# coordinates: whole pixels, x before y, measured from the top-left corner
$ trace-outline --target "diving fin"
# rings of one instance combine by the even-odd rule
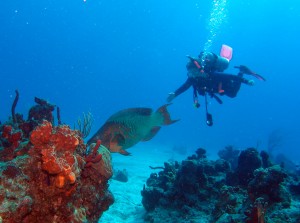
[[[260,80],[265,81],[267,80],[262,76],[250,70],[247,66],[241,65],[239,66],[237,66],[233,67],[239,69],[241,73],[254,76],[255,77]]]

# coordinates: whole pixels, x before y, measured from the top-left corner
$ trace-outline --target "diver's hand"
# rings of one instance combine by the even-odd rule
[[[252,86],[256,85],[255,84],[255,81],[251,79],[252,80],[248,80],[247,85]]]
[[[170,92],[168,98],[167,97],[167,102],[171,102],[176,96],[174,92]]]

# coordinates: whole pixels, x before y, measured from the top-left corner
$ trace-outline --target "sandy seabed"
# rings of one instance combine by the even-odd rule
[[[173,151],[171,147],[159,145],[152,145],[148,144],[140,144],[128,150],[133,155],[129,156],[125,156],[118,154],[112,154],[113,170],[121,170],[125,169],[128,173],[128,183],[120,182],[112,179],[110,182],[109,190],[114,194],[115,200],[114,204],[110,206],[109,210],[106,211],[98,222],[101,223],[137,223],[144,222],[143,218],[145,211],[141,202],[142,200],[141,192],[145,184],[151,173],[155,172],[159,172],[159,170],[153,170],[149,168],[149,166],[158,167],[164,166],[164,162],[171,160],[181,161],[183,159],[188,155],[181,155]]]

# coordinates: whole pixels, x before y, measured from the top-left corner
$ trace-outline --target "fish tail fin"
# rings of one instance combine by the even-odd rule
[[[158,109],[156,112],[158,114],[161,116],[162,116],[163,121],[162,124],[165,125],[169,125],[174,123],[178,121],[179,121],[179,119],[177,120],[172,120],[170,115],[167,109],[168,106],[172,104],[170,103],[171,104],[166,104],[162,106],[159,108]]]

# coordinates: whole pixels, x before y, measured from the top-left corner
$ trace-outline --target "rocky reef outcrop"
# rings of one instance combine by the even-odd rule
[[[298,187],[300,181],[299,177],[288,172],[280,166],[267,161],[266,154],[260,155],[255,148],[251,148],[240,151],[235,150],[231,147],[227,147],[219,153],[224,159],[210,160],[206,159],[205,150],[201,148],[197,150],[195,154],[189,157],[181,162],[165,163],[162,171],[151,174],[141,192],[143,198],[142,203],[147,212],[145,216],[145,222],[207,222],[226,223],[230,222],[235,223],[240,222],[247,223],[260,222],[258,223],[271,222],[300,222],[300,215],[298,209],[300,204]]]
[[[44,101],[41,101],[30,110],[28,120],[23,120],[22,116],[12,113],[15,117],[0,126],[0,222],[16,223],[51,222],[67,223],[72,222],[76,223],[87,222],[97,222],[101,215],[113,202],[113,197],[108,188],[108,180],[112,177],[112,172],[110,152],[102,146],[100,141],[92,145],[88,151],[79,131],[70,129],[68,125],[62,125],[54,126],[52,112],[54,108]]]

